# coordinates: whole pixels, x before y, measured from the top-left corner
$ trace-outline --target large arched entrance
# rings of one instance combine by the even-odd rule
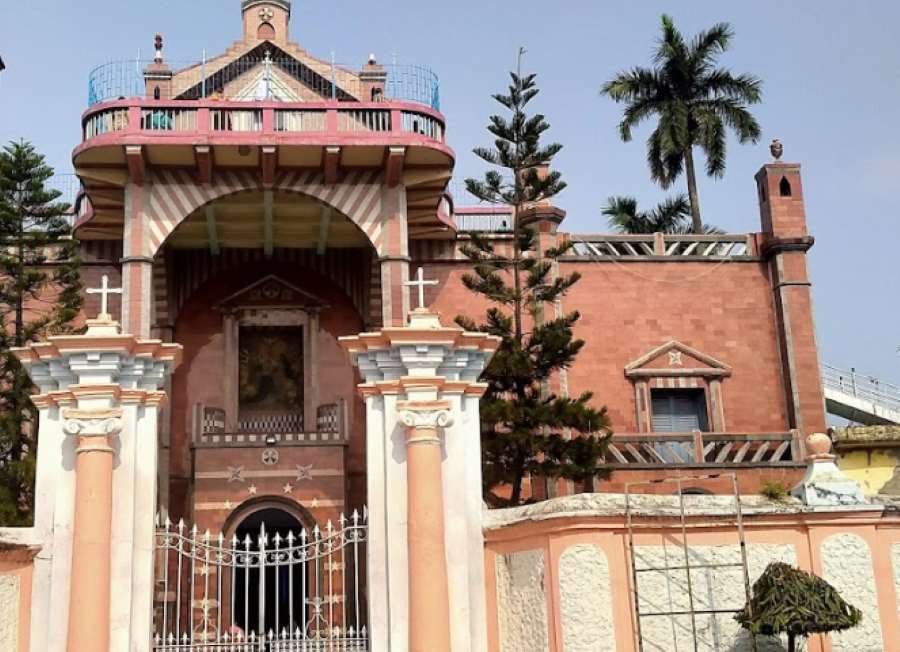
[[[308,626],[306,600],[318,590],[314,579],[319,571],[320,559],[304,560],[290,558],[295,548],[309,536],[303,534],[310,531],[309,524],[301,522],[296,515],[280,505],[268,504],[250,512],[235,527],[233,536],[242,550],[255,552],[260,555],[261,565],[251,564],[249,557],[243,567],[237,563],[233,576],[233,624],[242,632],[274,632],[304,630]]]

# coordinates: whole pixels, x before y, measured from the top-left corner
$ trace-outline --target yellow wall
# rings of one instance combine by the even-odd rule
[[[838,454],[838,467],[849,477],[859,482],[862,486],[866,495],[870,496],[881,493],[900,495],[900,452],[895,449],[866,449],[854,450],[850,449]]]

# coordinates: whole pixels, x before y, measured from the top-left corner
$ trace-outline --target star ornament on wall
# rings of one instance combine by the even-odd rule
[[[293,488],[293,487],[290,483],[286,483],[283,488],[283,494],[288,495],[292,494]]]
[[[669,366],[683,366],[682,352],[677,350],[673,350],[668,352],[669,358]]]
[[[274,17],[274,13],[272,9],[267,6],[259,11],[259,16],[261,20],[266,21],[270,21]]]
[[[228,467],[229,478],[228,481],[229,483],[238,482],[245,482],[243,475],[244,470],[244,466],[237,466],[235,467]]]
[[[296,481],[299,482],[312,479],[312,473],[313,465],[296,465]]]
[[[257,488],[255,485],[251,485],[248,487],[248,491],[250,495],[256,495],[257,493]]]

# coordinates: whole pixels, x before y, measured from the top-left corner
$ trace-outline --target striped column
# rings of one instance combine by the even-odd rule
[[[383,191],[382,214],[382,254],[380,258],[381,268],[382,302],[382,317],[384,326],[406,326],[410,308],[408,288],[404,285],[409,279],[409,251],[407,225],[406,187],[398,186],[393,188],[385,187]]]
[[[122,331],[145,339],[150,337],[153,300],[153,258],[150,249],[149,219],[146,211],[145,202],[149,187],[130,183],[125,187],[124,227],[122,269],[123,294],[122,305]]]

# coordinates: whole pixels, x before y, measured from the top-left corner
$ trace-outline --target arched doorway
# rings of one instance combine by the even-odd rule
[[[293,514],[279,506],[265,506],[250,513],[239,522],[234,532],[240,550],[257,553],[260,557],[248,558],[242,568],[239,562],[235,568],[233,594],[234,623],[242,632],[279,633],[283,630],[292,631],[306,623],[306,601],[316,587],[310,581],[315,575],[315,562],[291,559],[291,553],[301,541],[306,540],[308,527]],[[252,563],[254,559],[261,559],[261,565]]]

